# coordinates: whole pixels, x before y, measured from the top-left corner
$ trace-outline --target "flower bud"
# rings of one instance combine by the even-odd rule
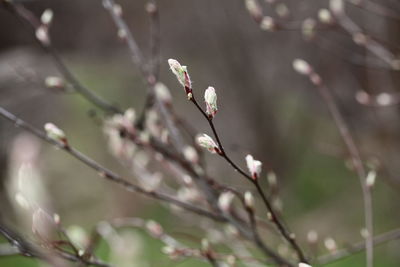
[[[207,88],[205,92],[204,97],[206,105],[206,113],[208,114],[209,118],[213,118],[217,112],[217,96],[214,88],[210,86],[210,87]]]
[[[335,252],[333,251],[337,250],[337,246],[335,241],[334,239],[329,237],[324,240],[324,244],[327,250],[331,251],[329,252]]]
[[[44,126],[44,128],[46,132],[48,137],[56,141],[64,143],[64,145],[67,145],[67,141],[65,133],[55,125],[52,123],[46,123]]]
[[[218,205],[221,210],[225,212],[228,212],[231,206],[232,200],[233,202],[234,195],[233,193],[228,191],[229,192],[223,192],[219,197],[218,201]]]
[[[253,209],[254,208],[254,204],[255,202],[253,194],[249,191],[246,191],[244,195],[244,200],[246,207],[251,208],[249,209]]]
[[[333,18],[331,12],[327,9],[323,8],[318,11],[318,17],[321,23],[328,24],[334,23],[333,22]]]
[[[245,0],[245,4],[246,8],[255,21],[258,22],[261,20],[262,16],[262,11],[261,7],[257,1],[255,0]]]
[[[154,88],[156,97],[162,101],[162,102],[169,103],[171,102],[172,98],[170,91],[168,89],[163,83],[159,82],[157,82]]]
[[[376,178],[376,171],[372,170],[368,173],[368,174],[366,178],[366,185],[368,188],[372,188],[374,186]]]
[[[304,263],[299,263],[298,267],[313,267],[311,265]]]
[[[276,27],[276,25],[275,21],[272,17],[268,16],[264,16],[261,21],[260,24],[260,28],[265,31],[274,31]]]
[[[187,95],[191,94],[192,90],[191,87],[192,89],[191,81],[189,75],[187,71],[187,67],[186,66],[182,66],[177,60],[173,59],[169,59],[168,62],[169,65],[171,70],[178,80],[185,89]]]
[[[310,75],[312,73],[312,69],[310,65],[304,60],[300,59],[295,59],[293,62],[293,66],[294,70],[300,74],[305,75]]]
[[[329,4],[329,8],[335,16],[336,15],[342,15],[344,12],[344,4],[343,0],[330,0]]]
[[[318,233],[314,230],[310,230],[307,234],[307,241],[311,244],[316,244],[318,241]]]
[[[203,135],[198,135],[196,139],[197,144],[202,147],[207,149],[210,152],[214,154],[215,153],[220,153],[220,148],[219,150],[218,146],[211,137],[205,134],[201,134]]]
[[[305,39],[308,40],[312,39],[315,35],[315,32],[316,22],[313,18],[308,18],[304,20],[302,24],[302,33]]]
[[[53,11],[50,9],[46,9],[42,14],[40,19],[42,24],[48,26],[51,24],[53,17]]]
[[[54,89],[59,89],[64,88],[65,84],[63,79],[59,77],[55,76],[48,76],[50,77],[46,77],[45,82],[46,87],[50,88],[51,89],[56,88]]]
[[[201,241],[201,246],[203,251],[209,251],[210,249],[210,244],[208,240],[209,239],[203,238]]]
[[[256,180],[259,176],[261,172],[262,167],[262,163],[259,161],[254,159],[252,155],[247,155],[245,159],[246,159],[247,166],[250,173],[253,179]]]
[[[160,237],[163,233],[164,230],[163,230],[162,226],[158,223],[152,220],[150,220],[146,222],[146,228],[149,233],[154,237]]]
[[[39,208],[34,211],[34,212],[32,216],[32,232],[45,241],[48,242],[52,240],[54,236],[58,229],[57,225],[53,218],[46,212],[43,209]]]
[[[198,163],[199,159],[199,156],[197,152],[194,147],[190,146],[186,146],[183,151],[183,156],[184,154],[185,159],[192,163]]]
[[[37,40],[43,44],[41,45],[48,46],[50,43],[50,38],[48,34],[48,30],[47,26],[43,25],[42,25],[38,27],[35,32],[36,38],[39,39]]]

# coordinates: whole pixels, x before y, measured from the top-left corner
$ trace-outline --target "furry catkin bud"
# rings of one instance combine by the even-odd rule
[[[312,39],[315,35],[315,32],[316,22],[313,18],[308,18],[304,20],[302,24],[302,33],[305,39],[308,40]]]
[[[321,23],[328,24],[334,23],[333,22],[333,18],[331,12],[327,9],[323,8],[318,11],[318,17]]]
[[[262,16],[262,11],[261,7],[257,1],[258,0],[245,0],[245,4],[246,8],[251,16],[252,16],[255,21],[258,22],[261,20]]]
[[[374,186],[376,178],[376,171],[372,170],[368,173],[368,174],[366,178],[366,185],[368,188],[372,188]]]
[[[246,159],[246,163],[249,171],[253,179],[256,180],[259,176],[261,172],[262,167],[262,163],[259,161],[254,159],[252,155],[247,155],[245,159]]]
[[[344,4],[343,0],[330,0],[329,4],[329,8],[335,16],[336,15],[342,15],[344,12]]]
[[[182,66],[177,60],[173,59],[169,59],[168,62],[169,65],[171,70],[174,73],[177,78],[179,82],[185,89],[187,95],[191,94],[192,93],[192,89],[191,81],[189,75],[187,71],[187,67],[186,66]]]
[[[205,134],[201,134],[203,135],[198,135],[196,138],[196,143],[200,146],[207,149],[210,152],[214,154],[215,153],[220,153],[218,146],[211,137]]]
[[[61,142],[65,144],[67,144],[67,141],[65,133],[62,130],[52,123],[46,123],[44,126],[44,128],[46,132],[48,137],[56,141]]]
[[[299,263],[298,267],[313,267],[311,265],[304,263]]]
[[[51,24],[53,17],[53,11],[50,9],[46,9],[42,14],[40,19],[42,24],[48,26]]]
[[[253,194],[249,191],[246,191],[244,195],[244,201],[246,206],[251,209],[254,209],[254,204],[255,202]]]
[[[206,112],[209,117],[209,118],[213,118],[216,114],[218,109],[217,106],[217,96],[214,87],[211,87],[211,86],[207,88],[205,92],[204,97],[206,105]]]
[[[220,195],[218,201],[218,205],[221,210],[225,212],[228,212],[231,206],[234,196],[234,194],[233,193],[228,191],[229,192],[225,192]]]
[[[159,82],[155,85],[154,89],[156,97],[162,101],[163,102],[167,103],[171,103],[172,99],[172,98],[171,94],[169,90],[163,83]]]
[[[50,77],[46,77],[45,82],[46,87],[53,89],[53,88],[58,89],[64,88],[65,84],[64,80],[62,78],[55,76],[48,76]]]
[[[293,66],[294,70],[300,74],[305,75],[310,75],[312,73],[312,69],[310,65],[304,60],[302,59],[295,59],[293,62]]]

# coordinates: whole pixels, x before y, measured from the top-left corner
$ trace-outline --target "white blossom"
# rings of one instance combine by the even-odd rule
[[[197,144],[202,147],[207,149],[210,152],[214,154],[220,151],[217,144],[214,141],[211,137],[205,134],[204,134],[196,136],[196,140]]]
[[[257,179],[259,176],[261,172],[262,167],[262,163],[259,161],[254,159],[252,155],[247,155],[245,159],[246,159],[247,166],[251,175],[253,179]]]
[[[218,108],[217,107],[217,95],[215,92],[215,91],[214,87],[209,86],[206,90],[204,96],[205,101],[206,105],[206,112],[210,118],[214,117],[217,112]]]

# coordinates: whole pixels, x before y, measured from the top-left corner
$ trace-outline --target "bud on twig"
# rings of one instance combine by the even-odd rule
[[[259,176],[261,172],[262,167],[262,163],[259,161],[254,159],[252,155],[247,155],[245,159],[246,159],[247,166],[249,171],[251,175],[254,180],[258,179]]]
[[[261,7],[257,1],[258,0],[245,0],[245,4],[246,8],[247,9],[249,13],[257,23],[259,23],[262,17],[262,11]]]
[[[376,174],[377,175],[375,170],[371,170],[368,174],[366,178],[366,186],[370,189],[374,186],[376,178]]]
[[[206,112],[209,117],[209,118],[213,118],[216,114],[218,109],[217,108],[217,95],[216,95],[214,87],[209,86],[206,90],[204,96],[205,101],[206,105]]]
[[[37,28],[35,33],[36,37],[44,46],[48,46],[50,43],[50,39],[48,33],[48,27],[46,25],[42,25]]]
[[[51,24],[53,17],[53,11],[50,9],[46,9],[42,14],[40,19],[42,24],[48,26]]]
[[[167,103],[171,103],[172,99],[171,93],[170,92],[166,86],[163,83],[159,82],[155,85],[154,89],[156,97],[162,101],[162,102]]]
[[[344,12],[344,4],[343,0],[330,0],[329,4],[329,8],[335,16],[336,15],[342,15]]]
[[[205,134],[201,134],[203,135],[198,135],[196,139],[196,143],[200,146],[207,149],[210,152],[214,154],[215,153],[221,153],[221,152],[218,146],[211,137]]]
[[[229,192],[223,192],[219,197],[218,201],[218,205],[221,210],[225,212],[228,212],[231,206],[232,200],[233,202],[234,195],[233,193],[228,191]]]
[[[304,263],[299,263],[298,267],[313,267],[311,265]]]
[[[46,77],[45,82],[46,87],[50,88],[51,89],[60,89],[64,88],[65,84],[63,79],[59,77],[55,76],[48,76],[50,77]]]
[[[58,142],[62,142],[63,144],[67,146],[67,139],[65,134],[62,130],[52,123],[46,123],[44,126],[44,128],[46,132],[48,137]]]
[[[191,99],[192,95],[192,88],[191,81],[189,75],[187,71],[187,67],[186,66],[182,66],[177,60],[173,59],[169,59],[168,62],[169,65],[171,70],[181,84],[185,89],[185,91],[188,97],[188,99]]]
[[[335,241],[334,239],[329,237],[324,240],[324,244],[327,250],[330,250],[328,251],[333,252],[337,250],[337,246]]]
[[[253,194],[249,191],[246,191],[244,195],[244,202],[247,208],[252,209],[254,209],[254,204],[255,202]]]
[[[327,9],[323,8],[318,11],[318,17],[321,23],[328,24],[332,24],[334,20],[333,19],[331,12]]]
[[[300,59],[295,59],[293,62],[293,66],[294,70],[300,74],[305,75],[310,75],[312,73],[312,69],[310,65],[304,60]]]

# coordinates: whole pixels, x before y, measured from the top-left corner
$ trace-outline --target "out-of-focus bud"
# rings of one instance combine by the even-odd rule
[[[270,171],[269,171],[267,175],[267,179],[269,186],[274,187],[278,186],[277,185],[277,177],[275,173],[276,172]]]
[[[254,159],[252,155],[247,155],[245,159],[246,161],[247,167],[251,175],[254,180],[258,179],[259,176],[261,172],[262,168],[262,163],[259,161]]]
[[[115,15],[120,17],[121,15],[122,17],[122,7],[118,4],[114,4],[112,10]]]
[[[245,0],[245,4],[246,8],[251,16],[252,16],[254,20],[258,23],[261,21],[262,15],[262,11],[261,7],[257,1],[258,0]]]
[[[48,76],[50,77],[46,77],[45,82],[46,87],[52,89],[63,89],[65,87],[65,83],[63,79],[59,77],[55,76]]]
[[[209,239],[203,238],[201,241],[201,246],[203,251],[209,251],[210,249],[210,244],[208,240]]]
[[[244,202],[247,208],[254,209],[254,206],[255,202],[253,194],[249,191],[246,191],[244,195]]]
[[[183,151],[183,154],[186,160],[190,161],[192,163],[198,163],[199,159],[199,157],[197,151],[191,146],[186,146]]]
[[[68,144],[66,136],[64,132],[55,125],[52,123],[46,123],[44,126],[44,128],[46,132],[48,137],[56,141],[61,142],[65,145],[67,145]]]
[[[327,9],[323,8],[318,11],[318,17],[321,23],[328,24],[332,24],[333,22],[333,18],[330,11]]]
[[[209,118],[213,118],[216,114],[218,109],[217,106],[217,95],[215,91],[214,87],[209,86],[206,90],[204,96],[205,101],[206,105],[206,113],[208,114]]]
[[[35,32],[36,37],[44,46],[48,46],[50,43],[50,38],[48,34],[48,30],[47,26],[43,25],[42,25],[38,27]]]
[[[15,194],[15,200],[17,204],[21,207],[26,210],[29,210],[31,207],[31,205],[27,199],[19,192]]]
[[[370,103],[371,99],[370,95],[366,92],[361,90],[357,92],[356,93],[355,97],[357,101],[361,104],[367,105],[366,104]]]
[[[52,217],[42,209],[38,207],[34,212],[32,216],[32,232],[35,234],[44,241],[51,241],[53,238],[58,229],[57,225]]]
[[[303,36],[306,40],[310,40],[311,39],[315,36],[315,32],[316,22],[313,18],[308,18],[304,20],[302,24],[302,32]]]
[[[330,0],[329,4],[329,8],[334,15],[342,15],[344,12],[344,4],[343,0]]]
[[[282,17],[286,17],[288,16],[290,12],[286,4],[282,3],[278,3],[275,9],[275,10],[278,15],[278,16]]]
[[[177,78],[179,82],[185,89],[185,91],[189,99],[192,97],[192,86],[190,77],[187,71],[187,67],[186,66],[182,66],[177,60],[173,59],[169,59],[168,62],[170,68],[173,73]]]
[[[311,265],[304,263],[299,263],[298,267],[313,267]]]
[[[394,98],[388,93],[381,93],[376,96],[376,103],[380,106],[387,106],[393,104],[393,102]]]
[[[318,241],[318,233],[314,230],[310,230],[307,234],[307,241],[311,244],[316,244]]]
[[[268,16],[264,16],[261,21],[260,24],[260,28],[265,31],[274,31],[276,29],[276,25],[275,21],[272,17]]]
[[[337,246],[335,241],[334,239],[329,237],[324,240],[324,244],[327,250],[331,252],[333,252],[337,250]]]
[[[50,9],[46,9],[42,14],[40,19],[42,24],[48,26],[51,24],[53,17],[53,11]]]
[[[365,239],[367,239],[369,237],[369,233],[368,229],[364,228],[363,227],[360,231],[361,236]]]
[[[310,65],[304,60],[302,59],[295,59],[293,62],[293,66],[294,70],[300,74],[305,75],[310,75],[312,73],[312,69]]]
[[[229,192],[223,192],[219,197],[218,201],[218,205],[221,210],[225,212],[228,212],[230,209],[234,196],[234,194],[233,193],[228,191]]]
[[[152,220],[150,220],[146,222],[146,228],[149,233],[150,234],[154,237],[158,238],[159,237],[162,235],[163,235],[164,231],[161,225],[158,223]]]
[[[368,174],[366,178],[366,186],[370,189],[374,186],[377,174],[375,170],[371,170]]]
[[[83,249],[87,246],[89,242],[89,238],[88,235],[85,230],[81,227],[77,225],[72,225],[68,227],[67,227],[66,231],[67,235],[75,247],[80,248],[78,249]]]
[[[210,152],[214,154],[215,153],[220,153],[220,150],[218,146],[211,137],[205,134],[201,134],[203,135],[198,135],[196,138],[196,143],[200,146],[207,149]]]
[[[157,82],[154,88],[156,97],[163,102],[167,103],[171,103],[172,99],[172,98],[171,94],[169,90],[163,83],[159,82]]]
[[[148,14],[153,14],[157,12],[158,10],[157,6],[154,2],[150,2],[146,4],[145,8],[146,12],[150,13]]]

